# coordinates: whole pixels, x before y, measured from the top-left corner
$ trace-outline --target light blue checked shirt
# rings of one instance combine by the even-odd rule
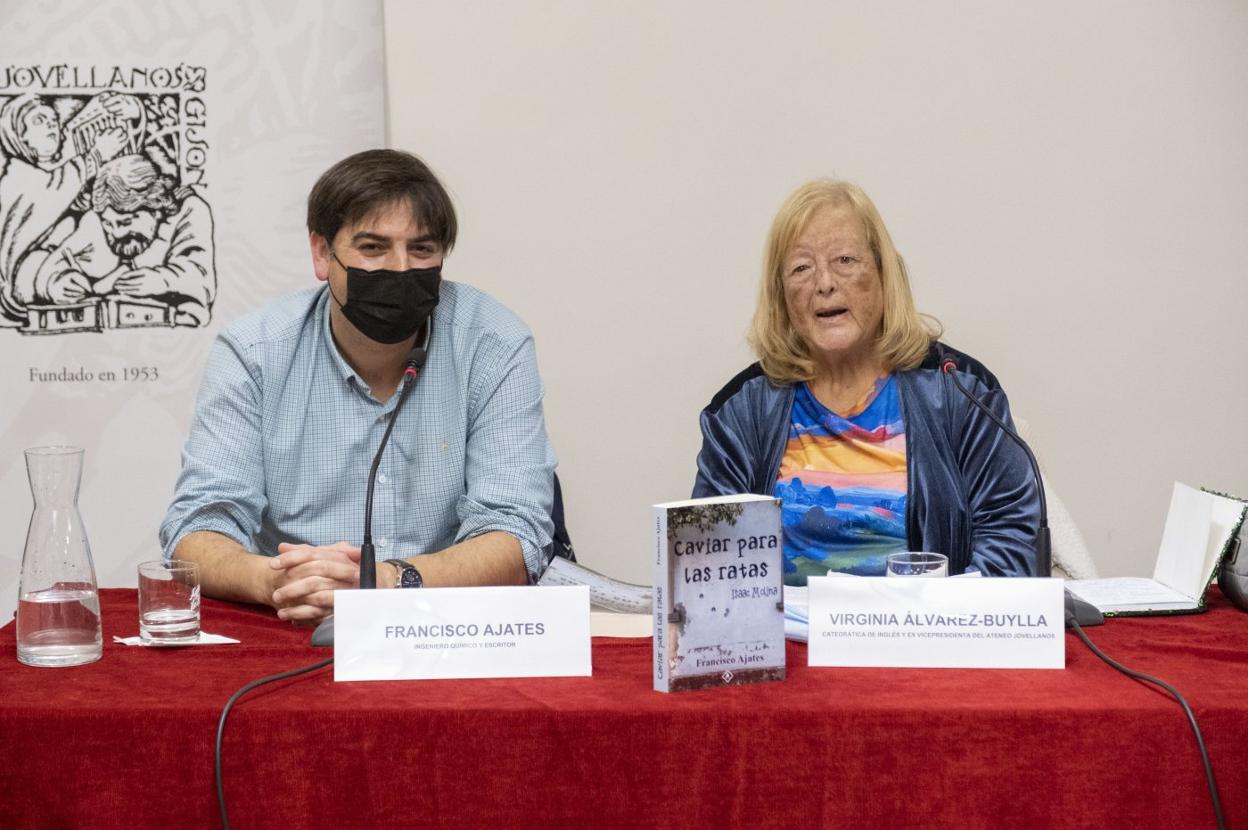
[[[324,286],[285,297],[236,321],[215,340],[204,374],[174,498],[159,531],[166,558],[185,535],[199,530],[223,533],[257,554],[274,555],[279,542],[329,544],[342,540],[360,545],[368,471],[399,395],[380,403],[340,354],[331,336]],[[554,455],[544,427],[541,386],[532,336],[517,317],[487,295],[467,285],[443,281],[426,364],[400,414],[376,477],[372,531],[378,560],[433,552],[489,531],[505,531],[519,540],[531,581],[545,568],[544,549],[551,543]]]

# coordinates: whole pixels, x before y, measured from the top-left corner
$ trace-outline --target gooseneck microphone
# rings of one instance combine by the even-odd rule
[[[1046,577],[1051,575],[1051,548],[1046,499],[1043,482],[1037,460],[1025,441],[1004,421],[965,388],[958,377],[958,367],[956,361],[943,355],[941,366],[942,372],[953,380],[956,387],[965,397],[985,414],[1023,450],[1031,465],[1039,492],[1040,508],[1040,521],[1035,541],[1036,565],[1037,575]]]
[[[363,537],[361,548],[359,587],[363,589],[374,589],[376,585],[376,559],[371,533],[372,510],[375,481],[380,462],[404,402],[410,394],[426,361],[433,324],[432,315],[427,321],[421,343],[410,351],[407,357],[401,383],[399,398],[391,414],[379,447],[371,464],[366,494]],[[334,618],[331,613],[314,630],[311,640],[312,646],[332,646],[334,641]]]
[[[406,358],[398,399],[371,465],[366,497],[363,540],[361,550],[359,588],[376,588],[375,555],[371,537],[371,525],[374,485],[381,458],[405,400],[410,394],[426,361],[433,324],[432,314],[426,321],[420,345],[413,347]],[[218,804],[224,830],[231,830],[225,798],[222,765],[224,733],[228,715],[239,699],[254,688],[279,680],[303,674],[323,668],[334,662],[332,657],[308,666],[269,676],[249,683],[237,691],[227,702],[219,719],[214,756],[214,771]],[[311,639],[312,646],[333,646],[334,619],[332,614],[325,618],[315,630]]]
[[[359,588],[373,590],[376,586],[376,566],[375,551],[371,534],[374,489],[377,472],[385,449],[404,403],[414,387],[427,356],[427,349],[432,327],[432,317],[425,326],[425,336],[421,344],[410,351],[405,364],[398,401],[390,417],[379,447],[371,464],[367,488],[361,549]]]
[[[1210,759],[1195,717],[1190,706],[1177,689],[1163,680],[1128,668],[1113,660],[1094,644],[1082,629],[1086,626],[1103,624],[1104,620],[1099,610],[1074,595],[1067,589],[1065,593],[1065,622],[1094,654],[1115,669],[1134,679],[1158,686],[1173,696],[1182,707],[1194,734],[1201,757],[1217,827],[1221,830],[1226,826]],[[965,388],[958,377],[957,362],[942,353],[941,369],[954,383],[958,390],[990,419],[1023,450],[1030,463],[1039,489],[1040,503],[1040,522],[1035,543],[1038,576],[1049,576],[1051,572],[1051,549],[1046,498],[1037,459],[1024,440],[999,417]]]

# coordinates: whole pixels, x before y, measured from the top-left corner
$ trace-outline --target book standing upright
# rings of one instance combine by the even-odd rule
[[[654,607],[654,688],[659,691],[680,691],[785,679],[782,546],[780,500],[753,494],[655,504]]]

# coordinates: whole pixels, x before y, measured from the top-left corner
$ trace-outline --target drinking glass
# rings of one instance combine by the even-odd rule
[[[144,643],[156,645],[184,645],[197,642],[200,631],[200,573],[198,564],[180,560],[161,560],[141,563],[138,567],[138,590],[140,634]]]
[[[886,577],[944,577],[948,575],[948,564],[947,557],[943,554],[927,552],[902,552],[887,556]]]

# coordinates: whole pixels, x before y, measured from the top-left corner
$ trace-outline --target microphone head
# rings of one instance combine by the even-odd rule
[[[958,369],[957,364],[952,358],[946,358],[942,361],[941,368],[942,372],[947,374]]]
[[[425,347],[421,346],[415,346],[409,353],[406,362],[406,370],[418,372],[423,366],[427,357],[427,351]]]

